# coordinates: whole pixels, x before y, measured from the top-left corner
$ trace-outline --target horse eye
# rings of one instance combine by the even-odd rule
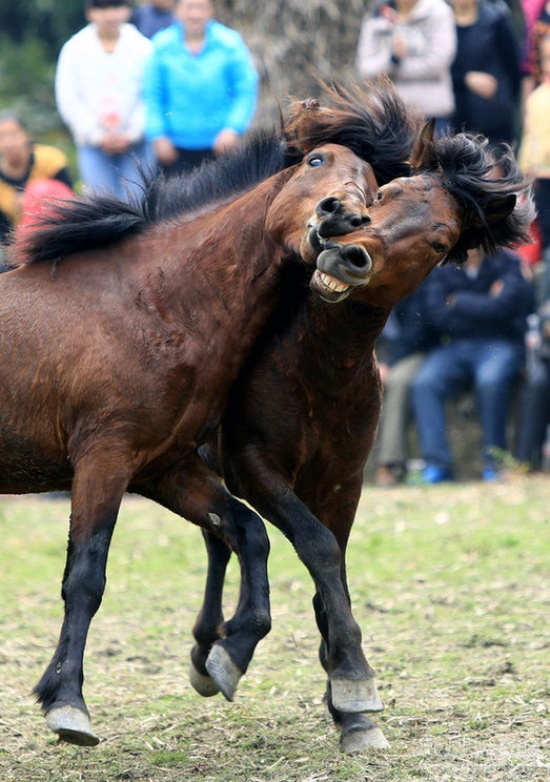
[[[432,245],[432,247],[436,253],[440,254],[442,253],[446,253],[447,249],[446,245],[440,243],[434,242]]]
[[[375,197],[375,201],[380,201],[383,199],[383,195],[384,195],[382,191],[378,191]]]
[[[322,166],[325,162],[325,156],[319,153],[315,153],[310,156],[307,162],[309,166],[315,167]]]

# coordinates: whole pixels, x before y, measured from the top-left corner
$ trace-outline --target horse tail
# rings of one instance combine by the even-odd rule
[[[16,231],[14,243],[10,249],[10,256],[25,265],[57,262],[72,254],[106,247],[145,230],[149,223],[142,204],[136,200],[125,202],[109,195],[90,195],[56,202],[50,213],[40,218],[40,222],[32,226],[32,231],[25,232],[18,236]]]

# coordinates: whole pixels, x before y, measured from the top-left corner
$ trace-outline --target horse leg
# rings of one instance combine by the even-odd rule
[[[330,680],[328,680],[324,701],[328,712],[332,718],[335,725],[340,731],[340,747],[346,754],[353,754],[372,749],[382,749],[390,746],[383,733],[376,723],[363,713],[350,713],[336,709],[333,704]],[[354,488],[353,483],[343,487],[336,506],[331,496],[322,502],[323,509],[319,514],[328,528],[332,527],[341,551],[341,577],[350,607],[351,601],[347,580],[346,559],[347,544],[355,515],[356,507],[361,492],[362,474],[358,486]],[[319,592],[313,598],[314,611],[321,638],[319,657],[323,668],[328,671],[328,631],[326,610]]]
[[[252,468],[249,479],[243,480],[242,472],[237,479],[235,471],[236,461],[224,465],[227,484],[236,495],[245,497],[258,512],[281,530],[294,546],[298,555],[310,572],[325,607],[327,618],[327,667],[331,683],[333,704],[338,709],[345,712],[380,711],[383,707],[376,690],[373,670],[368,664],[361,647],[361,631],[352,614],[348,596],[342,578],[341,562],[342,558],[340,547],[334,534],[319,521],[300,500],[281,477],[265,469]],[[239,457],[238,464],[239,471],[243,468],[245,459]]]
[[[232,700],[239,681],[246,671],[258,643],[271,629],[267,564],[269,542],[263,522],[258,515],[233,497],[222,487],[217,477],[194,455],[154,485],[148,485],[142,493],[223,540],[226,545],[237,554],[241,571],[241,586],[237,609],[233,617],[218,628],[219,639],[213,643],[205,664],[207,672],[227,699]],[[220,596],[215,600],[221,600],[221,586],[223,582],[218,576],[217,589]],[[222,615],[215,607],[214,620]],[[223,570],[226,563],[222,560]]]
[[[220,630],[223,626],[224,620],[222,603],[223,589],[226,570],[231,554],[231,550],[221,539],[207,531],[203,530],[208,559],[207,574],[203,604],[193,628],[193,633],[196,643],[191,652],[190,675],[191,684],[197,692],[205,697],[213,696],[219,692],[219,688],[207,672],[206,662],[214,643],[220,639]]]
[[[100,742],[92,728],[88,711],[82,694],[84,649],[90,624],[101,603],[106,581],[106,565],[109,548],[121,501],[128,482],[128,476],[116,472],[116,462],[108,459],[110,470],[105,467],[106,456],[101,471],[88,461],[78,466],[72,489],[72,502],[67,559],[62,585],[62,595],[64,603],[64,617],[58,644],[52,659],[34,691],[46,717],[47,724],[63,741],[90,747]]]

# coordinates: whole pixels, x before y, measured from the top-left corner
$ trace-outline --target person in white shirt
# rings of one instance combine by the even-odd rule
[[[142,86],[144,69],[152,51],[152,43],[128,22],[131,14],[130,0],[85,0],[85,13],[89,24],[69,39],[61,49],[56,72],[56,99],[59,113],[71,132],[76,146],[79,171],[84,189],[96,192],[110,192],[125,200],[140,189],[144,173],[154,166],[154,156],[144,134],[145,112],[142,97]]]

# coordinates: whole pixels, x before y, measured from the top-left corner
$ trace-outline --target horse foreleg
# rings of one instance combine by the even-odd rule
[[[64,603],[64,617],[57,648],[49,665],[34,690],[45,714],[48,726],[63,740],[79,745],[94,746],[100,741],[92,727],[82,692],[83,680],[83,658],[89,626],[101,603],[106,583],[106,565],[109,548],[120,505],[127,483],[127,478],[111,474],[108,479],[82,467],[75,476],[72,492],[72,505],[67,556],[62,586],[62,596]],[[109,470],[104,468],[101,475],[109,474]]]
[[[241,586],[237,609],[233,617],[218,628],[219,640],[215,641],[208,655],[205,665],[207,672],[227,699],[232,700],[239,681],[246,671],[258,643],[271,629],[267,564],[269,542],[263,522],[259,516],[229,494],[221,485],[218,478],[196,457],[192,457],[154,485],[148,485],[144,493],[161,504],[221,539],[238,556],[241,572]],[[215,588],[219,591],[224,580],[220,579]],[[222,615],[216,607],[214,621]]]
[[[214,680],[209,675],[206,666],[206,662],[214,643],[220,639],[224,621],[222,599],[226,569],[231,555],[231,550],[221,539],[203,529],[203,535],[208,556],[207,575],[203,604],[193,628],[193,633],[196,643],[191,652],[190,675],[191,684],[197,692],[205,697],[213,696],[220,691]]]

